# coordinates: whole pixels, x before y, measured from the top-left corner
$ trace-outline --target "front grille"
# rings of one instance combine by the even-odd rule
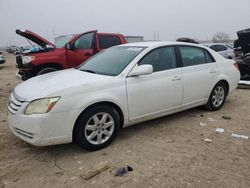
[[[9,113],[13,114],[17,114],[16,113],[19,109],[25,100],[20,98],[21,97],[17,97],[17,95],[13,93],[12,92],[9,98],[8,105],[8,109]]]
[[[32,139],[33,139],[33,134],[26,131],[20,130],[22,129],[14,128],[14,131],[19,134],[27,138]]]

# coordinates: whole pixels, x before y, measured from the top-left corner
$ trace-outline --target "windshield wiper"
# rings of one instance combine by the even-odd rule
[[[79,69],[82,71],[92,73],[96,74],[96,72],[91,70],[85,69]]]

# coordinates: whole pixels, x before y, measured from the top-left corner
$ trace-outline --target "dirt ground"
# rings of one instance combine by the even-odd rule
[[[15,60],[13,56],[7,55],[7,61],[4,65],[0,65],[0,187],[144,187],[221,187],[250,187],[250,139],[235,138],[230,135],[234,133],[250,136],[250,90],[244,89],[239,89],[232,93],[221,110],[214,112],[210,112],[197,108],[173,115],[126,128],[121,130],[115,141],[108,147],[99,151],[91,152],[83,150],[75,144],[71,144],[48,147],[35,147],[28,144],[15,137],[10,131],[7,119],[7,100],[10,92],[20,81],[16,79],[14,74],[17,70],[15,66]],[[107,162],[110,168],[89,180],[84,180],[81,176],[101,162]],[[134,169],[122,177],[113,176],[117,169],[129,165]],[[224,133],[216,133],[215,128],[224,128]],[[230,116],[232,119],[223,119],[223,116]],[[203,140],[207,138],[212,139],[210,143]]]

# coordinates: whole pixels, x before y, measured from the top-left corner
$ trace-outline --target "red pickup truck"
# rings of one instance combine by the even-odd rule
[[[16,59],[17,67],[19,70],[16,76],[23,80],[25,80],[32,77],[50,72],[79,66],[82,63],[95,54],[102,50],[112,46],[126,43],[125,37],[121,34],[107,33],[99,33],[95,30],[76,35],[73,35],[60,43],[57,46],[49,41],[38,35],[28,30],[21,30],[17,29],[16,33],[35,43],[41,47],[39,51],[34,52],[30,52],[27,54],[16,55]]]

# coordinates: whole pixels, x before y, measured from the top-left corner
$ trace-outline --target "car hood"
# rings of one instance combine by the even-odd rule
[[[63,91],[70,89],[75,87],[86,86],[86,87],[91,86],[93,87],[95,83],[102,82],[109,79],[112,79],[112,77],[108,76],[90,73],[84,72],[77,69],[68,69],[66,70],[58,71],[34,77],[18,85],[14,90],[14,92],[17,96],[26,101],[31,101],[39,98],[50,97],[61,95],[63,95]]]
[[[17,34],[30,40],[43,48],[46,48],[46,45],[49,45],[53,47],[54,49],[55,47],[55,45],[49,41],[35,33],[31,31],[27,30],[23,30],[17,29],[16,32]]]
[[[242,30],[237,32],[237,33],[239,40],[239,44],[242,48],[242,50],[244,54],[249,53],[250,53],[250,28],[248,29]]]

